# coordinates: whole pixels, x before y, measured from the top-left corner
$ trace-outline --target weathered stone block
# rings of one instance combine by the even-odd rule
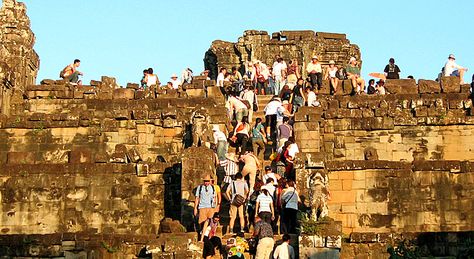
[[[113,99],[123,99],[130,100],[134,99],[135,95],[135,91],[134,89],[126,88],[121,88],[119,89],[114,89],[113,94]]]
[[[186,92],[189,98],[190,97],[205,97],[205,90],[203,89],[187,89]]]
[[[441,88],[443,93],[460,93],[461,89],[460,82],[460,77],[450,76],[448,77],[441,77]]]
[[[430,93],[428,94],[435,93],[439,93],[441,92],[441,88],[440,83],[433,80],[425,80],[421,79],[418,81],[418,85],[419,93],[421,94]]]
[[[7,155],[7,163],[10,164],[35,164],[36,160],[36,153],[32,152],[9,152]]]
[[[418,88],[415,80],[413,79],[387,79],[385,83],[385,87],[388,92],[392,94],[417,94],[418,92]]]
[[[91,151],[92,150],[86,149],[81,148],[79,149],[75,149],[70,151],[69,154],[69,163],[77,164],[80,163],[93,163],[94,161],[93,162],[94,157]]]

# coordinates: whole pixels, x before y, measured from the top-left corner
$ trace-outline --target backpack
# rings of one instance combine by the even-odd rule
[[[199,191],[198,191],[200,199],[201,199],[202,189],[203,185],[200,185],[199,187]],[[212,196],[214,196],[215,192],[215,190],[214,185],[211,185],[212,189]],[[214,207],[214,198],[211,202],[211,207]]]
[[[60,71],[59,76],[61,78],[65,78],[65,74],[69,66],[67,66],[62,70]]]

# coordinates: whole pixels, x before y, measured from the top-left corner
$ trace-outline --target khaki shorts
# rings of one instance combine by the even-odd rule
[[[203,223],[204,222],[208,219],[213,217],[214,213],[216,212],[216,208],[203,208],[199,209],[199,224]]]

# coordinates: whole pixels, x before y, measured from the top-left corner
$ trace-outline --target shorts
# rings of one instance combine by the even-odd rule
[[[198,216],[199,216],[198,220],[199,224],[200,224],[206,221],[207,219],[212,218],[214,213],[215,213],[216,209],[217,208],[200,208],[199,211]]]
[[[459,70],[456,70],[452,72],[450,76],[454,76],[459,77],[460,75]]]

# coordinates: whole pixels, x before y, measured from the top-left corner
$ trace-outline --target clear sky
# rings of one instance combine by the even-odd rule
[[[153,67],[162,82],[166,82],[172,73],[180,74],[184,68],[189,67],[199,74],[203,69],[203,58],[212,41],[218,39],[235,42],[246,29],[266,30],[270,33],[282,30],[310,30],[328,32],[346,33],[349,40],[361,48],[363,64],[363,75],[368,79],[369,72],[382,72],[390,57],[394,57],[402,72],[402,78],[412,74],[416,78],[435,79],[450,53],[456,54],[458,64],[469,68],[465,81],[469,82],[474,70],[474,0],[460,1],[429,0],[367,1],[317,1],[313,0],[271,1],[256,0],[224,1],[198,0],[171,1],[161,0],[86,0],[76,1],[54,0],[23,0],[27,5],[32,27],[37,39],[35,47],[41,58],[41,66],[38,81],[45,78],[57,78],[60,70],[76,58],[82,59],[80,71],[84,72],[85,83],[104,75],[115,76],[120,84],[139,81],[144,68]]]

